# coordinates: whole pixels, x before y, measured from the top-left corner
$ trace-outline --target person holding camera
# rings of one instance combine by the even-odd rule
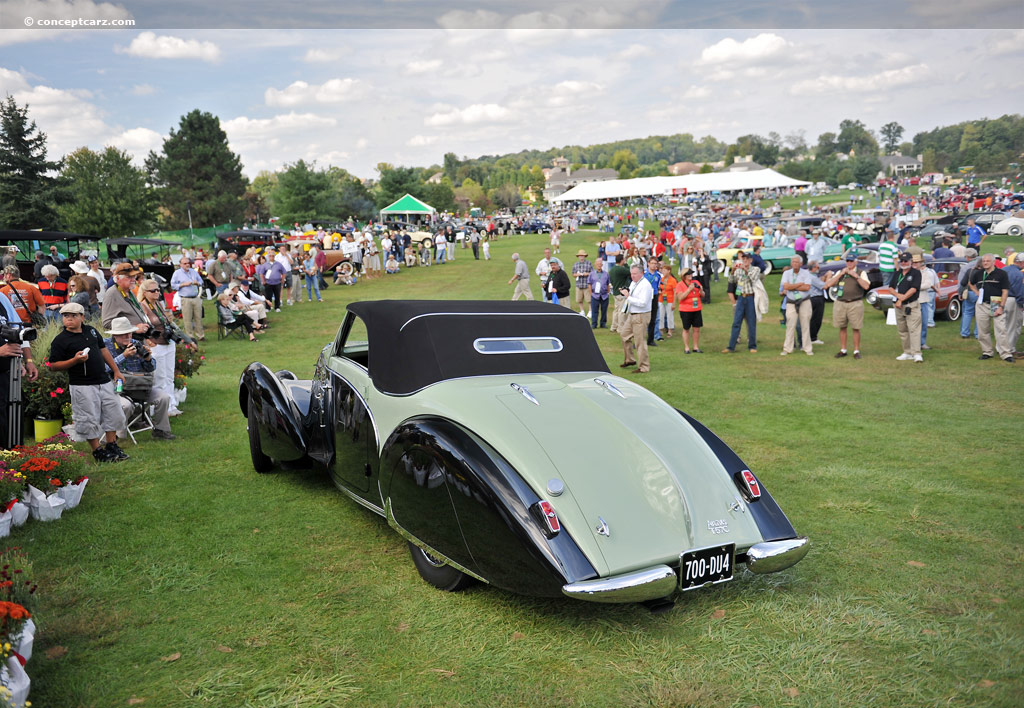
[[[171,400],[168,394],[156,387],[151,376],[156,368],[152,353],[143,341],[139,341],[134,328],[127,318],[121,317],[114,320],[107,333],[111,336],[103,341],[104,345],[125,379],[125,394],[119,402],[126,415],[131,412],[132,400],[144,401],[153,407],[153,429],[152,434],[153,440],[174,440],[177,436],[171,433],[168,413],[170,408]]]
[[[176,342],[184,339],[191,343],[191,339],[183,336],[182,332],[174,325],[163,307],[163,296],[156,280],[146,279],[139,285],[137,296],[153,330],[151,352],[155,365],[153,387],[167,394],[170,399],[169,416],[178,416],[181,412],[176,405],[174,386],[174,378],[176,351]]]
[[[19,315],[6,295],[0,292],[0,449],[10,449],[23,443],[21,395],[21,385],[22,377],[27,374],[31,382],[38,378],[38,372],[33,361],[30,343],[32,338],[22,326]]]
[[[84,308],[79,303],[68,303],[61,308],[63,330],[52,340],[49,357],[51,370],[68,371],[75,433],[88,441],[97,462],[115,462],[130,458],[116,443],[116,431],[125,428],[126,422],[112,379],[123,384],[124,376],[95,328],[84,324]],[[106,440],[100,445],[101,436]]]
[[[845,267],[831,276],[825,283],[826,290],[838,285],[833,311],[833,326],[840,329],[840,350],[834,357],[839,358],[847,356],[848,327],[853,329],[854,359],[860,359],[860,334],[864,320],[864,306],[863,299],[871,287],[866,272],[858,272],[855,252],[849,249],[845,256]]]
[[[113,266],[112,270],[113,284],[104,294],[101,310],[101,320],[103,327],[109,329],[113,320],[119,317],[125,317],[134,326],[137,333],[144,333],[150,330],[150,324],[133,290],[137,278],[141,275],[141,271],[129,262],[121,262]]]
[[[893,306],[895,310],[898,330],[902,341],[903,352],[896,360],[907,361],[923,362],[921,351],[921,329],[922,321],[919,297],[921,289],[922,277],[920,271],[911,268],[912,254],[903,251],[898,258],[899,269],[889,278],[888,285],[894,292],[895,297]]]

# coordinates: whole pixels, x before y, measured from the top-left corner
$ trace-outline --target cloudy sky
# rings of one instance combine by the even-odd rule
[[[196,108],[218,115],[248,177],[301,158],[341,166],[362,177],[374,177],[377,162],[422,166],[440,163],[445,152],[468,156],[685,132],[727,140],[749,133],[804,131],[809,143],[847,117],[859,119],[875,130],[893,119],[906,127],[905,140],[919,131],[964,120],[1021,112],[1024,81],[1024,8],[1018,1],[981,0],[960,11],[961,3],[863,1],[851,16],[846,4],[823,2],[764,15],[765,3],[719,3],[711,14],[687,0],[626,0],[562,4],[558,13],[540,10],[560,3],[521,1],[516,15],[493,10],[513,3],[389,0],[351,5],[310,1],[302,18],[286,13],[278,3],[250,0],[246,16],[222,11],[232,3],[156,2],[95,3],[90,0],[2,0],[0,30],[0,96],[10,92],[48,135],[52,157],[82,146],[118,145],[141,159],[160,144],[184,113]],[[56,29],[39,25],[53,18],[131,20],[132,29]]]

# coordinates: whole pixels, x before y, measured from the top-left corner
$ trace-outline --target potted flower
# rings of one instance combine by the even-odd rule
[[[199,368],[205,363],[205,354],[198,344],[190,344],[179,342],[176,347],[175,358],[175,369],[174,382],[176,403],[179,405],[185,401],[187,396],[187,380],[198,373]]]
[[[15,468],[9,468],[6,460],[0,460],[0,537],[8,537],[14,518],[14,513],[11,509],[14,504],[18,503],[18,499],[27,487],[27,479]]]
[[[30,456],[26,456],[19,467],[19,471],[28,479],[28,486],[24,498],[30,509],[32,518],[42,521],[52,521],[61,517],[66,501],[55,493],[62,484],[60,478],[54,476],[60,465],[58,461],[38,454],[32,449]]]
[[[70,406],[70,390],[66,372],[53,370],[45,359],[39,370],[39,376],[36,381],[23,381],[22,386],[25,414],[33,419],[35,429],[34,434],[36,440],[40,441],[59,433],[64,423],[64,405]]]

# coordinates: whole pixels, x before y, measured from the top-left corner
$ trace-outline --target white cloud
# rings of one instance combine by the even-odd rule
[[[631,44],[630,46],[618,52],[616,56],[620,59],[626,60],[645,57],[653,55],[653,50],[648,46],[641,44]]]
[[[351,53],[351,49],[345,45],[341,47],[321,48],[308,49],[302,61],[309,63],[327,63],[336,62]]]
[[[711,95],[711,91],[707,87],[701,86],[691,85],[683,95],[683,99],[692,100],[703,99],[708,97]]]
[[[854,93],[871,92],[878,93],[921,81],[929,74],[928,65],[921,63],[897,69],[888,70],[865,76],[820,75],[815,78],[798,82],[790,88],[789,94],[799,96],[834,93]]]
[[[3,0],[3,13],[7,20],[4,24],[12,29],[5,29],[0,33],[0,46],[18,43],[44,40],[79,29],[84,32],[92,28],[41,29],[38,21],[78,19],[117,21],[133,19],[132,13],[120,5],[105,2],[97,4],[91,0]],[[33,29],[13,29],[23,25],[25,18],[31,18],[34,23]]]
[[[413,61],[406,64],[405,73],[409,75],[415,75],[434,72],[442,66],[443,62],[439,59],[433,59],[429,60]]]
[[[555,90],[574,94],[587,93],[599,93],[603,91],[602,86],[596,83],[583,81],[571,80],[566,80],[555,85]]]
[[[1011,54],[1024,52],[1024,30],[1019,29],[1009,33],[999,33],[996,40],[990,45],[990,53],[997,55]]]
[[[429,126],[437,127],[460,124],[467,125],[486,123],[502,122],[511,119],[511,112],[506,108],[497,104],[492,103],[488,104],[473,104],[464,109],[457,109],[441,113],[436,113],[426,118],[424,123]]]
[[[164,136],[150,129],[141,127],[126,130],[108,139],[107,144],[115,146],[136,156],[136,162],[141,163],[150,150],[159,151],[163,146]]]
[[[230,139],[260,139],[277,137],[282,134],[302,132],[315,128],[332,127],[337,124],[336,118],[307,113],[298,113],[292,112],[287,114],[281,114],[268,119],[252,119],[242,116],[220,123]]]
[[[739,43],[733,38],[726,38],[704,49],[697,64],[708,66],[729,65],[745,65],[754,63],[778,56],[793,45],[778,35],[770,33],[763,33]]]
[[[437,142],[439,136],[433,136],[415,135],[407,141],[407,145],[415,147],[419,147],[431,145]]]
[[[85,145],[101,145],[111,131],[104,119],[101,110],[90,101],[92,94],[86,90],[64,90],[40,85],[15,91],[11,94],[20,106],[28,105],[30,119],[36,121],[40,130],[47,135],[47,147],[49,155],[56,156],[65,154]]]
[[[137,96],[143,96],[155,94],[156,90],[151,84],[140,84],[132,87],[131,94]]]
[[[0,67],[0,94],[14,93],[18,91],[28,90],[30,85],[23,75],[16,71]]]
[[[220,58],[220,50],[216,44],[208,41],[190,40],[168,35],[157,35],[152,32],[143,32],[134,38],[127,48],[116,47],[114,51],[140,57],[160,59],[198,59],[208,62],[217,62]]]
[[[334,104],[357,99],[365,94],[365,84],[357,79],[346,78],[344,79],[332,79],[320,85],[312,85],[304,81],[295,81],[283,90],[271,88],[265,89],[265,105],[289,107],[312,104]]]
[[[356,141],[355,146],[357,150],[361,150],[365,148],[369,145],[369,141],[365,138],[360,138]]]

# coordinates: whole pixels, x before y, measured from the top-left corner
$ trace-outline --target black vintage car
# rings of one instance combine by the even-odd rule
[[[310,380],[254,362],[243,370],[238,392],[255,470],[266,474],[279,463],[326,469],[339,489],[360,505],[381,516],[409,545],[413,561],[423,579],[441,589],[456,590],[475,579],[518,593],[602,602],[662,601],[673,594],[731,580],[737,563],[756,573],[777,572],[801,560],[809,547],[749,467],[710,430],[636,383],[611,374],[586,318],[550,303],[478,301],[379,301],[352,303],[334,341],[323,348]]]

